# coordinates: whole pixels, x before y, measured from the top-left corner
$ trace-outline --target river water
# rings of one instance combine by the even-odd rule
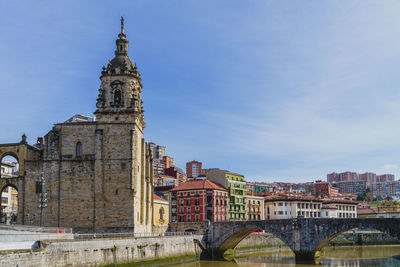
[[[246,255],[247,256],[239,256],[231,261],[200,261],[190,262],[173,265],[175,267],[230,267],[234,266],[241,267],[301,267],[318,266],[371,267],[381,266],[390,267],[400,267],[400,255],[398,258],[395,256],[400,254],[400,246],[389,246],[347,247],[332,247],[326,248],[322,251],[319,264],[311,263],[295,264],[294,254],[291,252],[270,252]]]

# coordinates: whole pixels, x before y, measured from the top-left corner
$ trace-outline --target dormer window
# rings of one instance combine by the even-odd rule
[[[114,93],[114,105],[121,105],[121,91],[119,90],[115,90]]]
[[[76,147],[76,157],[81,157],[82,155],[82,146],[81,142],[77,142]]]

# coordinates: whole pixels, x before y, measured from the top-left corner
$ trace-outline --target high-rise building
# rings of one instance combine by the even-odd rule
[[[375,173],[367,172],[359,175],[360,179],[360,180],[365,181],[366,185],[369,186],[376,182],[377,182],[377,175]]]
[[[358,180],[358,174],[355,172],[351,172],[347,171],[347,172],[340,173],[339,176],[339,181],[353,181]]]
[[[337,182],[339,178],[339,174],[334,172],[330,174],[327,174],[327,181],[330,183]]]
[[[246,205],[247,201],[246,190],[247,192],[245,179],[243,175],[227,171],[221,170],[214,170],[207,175],[207,179],[215,182],[223,186],[228,189],[229,199],[229,205],[230,207],[229,212],[229,216],[230,220],[246,220]]]
[[[378,175],[376,178],[377,182],[388,182],[395,181],[395,176],[392,174],[385,174],[381,175]]]
[[[153,159],[162,159],[165,155],[166,157],[166,148],[165,146],[161,146],[156,144],[152,142],[150,142],[149,145],[149,147],[152,153]]]
[[[202,167],[202,162],[199,162],[194,160],[190,162],[187,162],[186,165],[186,171],[187,177],[191,177],[194,178],[198,177],[201,173]]]
[[[394,197],[399,198],[400,196],[400,181],[392,181],[388,182],[377,182],[373,184],[372,185],[372,192],[374,197],[378,197],[379,196],[383,198],[388,197]]]
[[[339,193],[344,194],[359,194],[363,192],[367,187],[367,185],[366,181],[362,180],[358,180],[360,181],[344,181],[333,183],[333,186],[339,189]]]

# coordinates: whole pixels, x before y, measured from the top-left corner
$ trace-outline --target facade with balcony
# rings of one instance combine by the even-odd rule
[[[264,220],[265,218],[264,205],[264,197],[249,195],[247,195],[247,205],[246,209],[247,213],[247,220],[251,221],[254,220]]]
[[[207,179],[215,182],[222,185],[228,189],[229,199],[229,220],[247,220],[246,204],[247,206],[247,197],[246,192],[247,192],[245,179],[243,175],[223,170],[213,170],[207,175]]]
[[[170,222],[203,222],[207,220],[213,222],[226,221],[228,217],[229,202],[227,189],[217,183],[207,180],[192,180],[184,183],[177,187],[173,188],[170,192]]]

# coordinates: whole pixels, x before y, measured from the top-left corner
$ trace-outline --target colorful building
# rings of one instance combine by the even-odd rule
[[[250,221],[253,220],[263,220],[265,219],[264,204],[264,197],[249,195],[247,195],[247,205],[246,209],[247,213],[247,217],[246,219]]]
[[[209,180],[190,180],[170,190],[170,222],[203,222],[207,220],[213,222],[226,221],[228,217],[228,210],[229,206],[227,189],[221,185]]]
[[[245,179],[243,175],[227,171],[221,170],[213,170],[207,175],[207,179],[215,182],[223,186],[228,189],[229,195],[229,220],[246,220],[247,216],[246,207],[247,202],[246,193],[247,192]]]

